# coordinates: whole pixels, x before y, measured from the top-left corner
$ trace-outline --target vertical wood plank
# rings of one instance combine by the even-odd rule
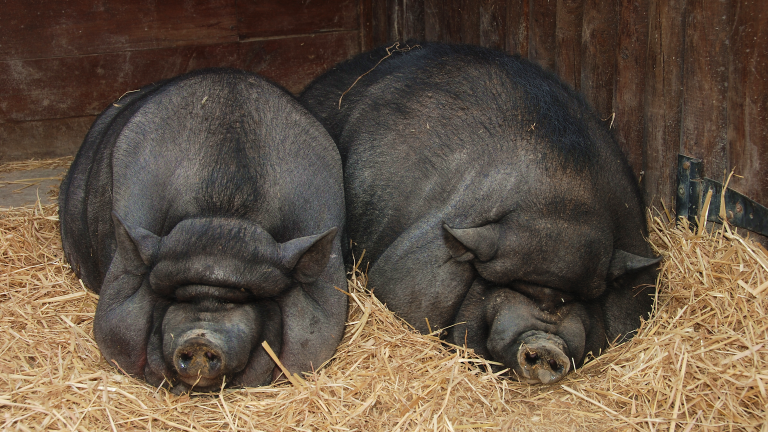
[[[705,164],[705,172],[708,177],[715,179],[723,179],[724,171],[730,169],[727,147],[727,133],[728,27],[729,2],[702,0],[689,0],[687,6],[685,33],[684,82],[682,129],[682,149],[683,153],[702,158]]]
[[[582,57],[581,90],[603,119],[608,119],[613,113],[613,98],[616,72],[617,22],[617,3],[613,0],[586,0],[584,4],[582,40]]]
[[[463,0],[444,0],[443,16],[442,17],[444,21],[444,28],[442,36],[442,41],[452,43],[462,43],[462,16]]]
[[[556,23],[556,46],[555,71],[563,80],[578,90],[580,89],[581,72],[582,26],[584,0],[557,0]]]
[[[530,0],[530,18],[529,37],[528,58],[536,62],[545,68],[554,71],[555,69],[556,45],[556,10],[557,2],[554,0]]]
[[[444,0],[424,0],[425,39],[428,41],[443,41],[444,25],[443,18]]]
[[[529,51],[529,40],[530,0],[507,0],[506,11],[506,26],[507,30],[506,37],[506,51],[509,53],[516,53],[527,59]]]
[[[360,0],[358,6],[358,12],[360,52],[368,51],[374,48],[375,46],[373,34],[373,21],[374,17],[373,10],[373,0]]]
[[[379,46],[388,43],[390,39],[390,26],[391,26],[389,13],[388,2],[386,1],[372,1],[372,27],[371,38],[373,46]]]
[[[728,94],[727,106],[728,114],[728,154],[730,163],[743,178],[733,178],[730,184],[735,189],[764,205],[768,205],[768,4],[760,0],[736,0],[734,4],[732,22],[728,27],[733,30],[730,44]]]
[[[661,208],[661,200],[665,203],[668,209],[674,209],[674,202],[676,194],[676,183],[677,155],[680,149],[680,122],[682,111],[683,55],[685,27],[685,0],[650,0],[649,9],[649,39],[647,61],[645,105],[645,129],[644,134],[647,145],[647,155],[644,181],[647,203]]]
[[[461,8],[463,7],[462,0],[425,0],[425,36],[427,40],[444,42],[449,43],[462,43],[462,25]]]
[[[614,126],[616,130],[617,139],[636,175],[645,171],[645,154],[646,150],[644,140],[644,101],[646,68],[648,45],[648,14],[649,0],[636,0],[621,3],[619,11],[618,40],[616,82],[614,108],[616,115]]]
[[[352,31],[356,30],[358,25],[357,14],[358,0],[339,0],[332,2],[310,2],[303,0],[258,1],[242,1],[236,2],[228,0],[235,4],[237,23],[237,34],[241,40],[261,38],[273,38],[277,36],[285,36],[347,30]],[[166,2],[156,2],[161,4]]]
[[[420,41],[425,40],[425,0],[402,0],[403,4],[402,8],[403,14],[403,40],[414,39]]]
[[[465,44],[480,45],[480,8],[483,0],[461,0],[459,3],[459,7],[458,11],[459,15],[458,20],[460,27],[460,42]]]
[[[387,43],[403,40],[404,12],[403,14],[403,0],[386,0],[388,21],[388,28]]]
[[[506,18],[507,14],[507,4],[506,0],[482,0],[479,4],[480,9],[479,11],[480,19],[479,23],[480,27],[479,43],[483,46],[503,50],[506,48],[506,44],[507,22]]]

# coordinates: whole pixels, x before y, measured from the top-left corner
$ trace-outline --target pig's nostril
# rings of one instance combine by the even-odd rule
[[[185,352],[179,355],[180,362],[187,363],[193,360],[193,355],[189,353]]]
[[[556,372],[560,370],[561,368],[558,362],[552,359],[550,359],[548,363],[552,371]]]
[[[204,354],[204,355],[206,359],[210,362],[215,362],[218,360],[218,356],[213,352],[209,351]]]
[[[525,359],[527,363],[532,365],[537,363],[539,358],[539,357],[538,353],[534,352],[526,352],[525,355]]]
[[[177,361],[177,367],[181,373],[183,371],[193,374],[201,370],[205,370],[211,373],[215,373],[221,365],[222,360],[221,355],[214,350],[206,350],[202,351],[183,351],[178,354]]]

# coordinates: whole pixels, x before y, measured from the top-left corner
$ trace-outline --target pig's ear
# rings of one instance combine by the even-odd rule
[[[458,261],[469,261],[475,258],[483,262],[491,260],[496,254],[498,248],[500,228],[498,224],[493,223],[477,228],[455,229],[443,223],[445,243],[452,257]]]
[[[324,233],[317,235],[298,238],[279,245],[280,256],[283,264],[286,268],[292,271],[292,277],[297,281],[301,283],[312,283],[322,274],[326,267],[331,255],[332,245],[338,229],[335,226]]]
[[[611,280],[615,279],[627,273],[635,272],[655,265],[661,261],[661,257],[652,258],[648,258],[633,254],[619,249],[615,249],[611,261],[608,271],[608,278]]]
[[[159,247],[160,238],[152,233],[140,227],[133,226],[126,224],[118,214],[113,211],[112,214],[114,224],[117,247],[122,253],[126,260],[132,260],[131,264],[138,265],[150,265],[155,261]]]

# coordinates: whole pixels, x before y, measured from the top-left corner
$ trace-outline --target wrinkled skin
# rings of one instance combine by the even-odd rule
[[[406,52],[398,52],[376,65],[387,54],[382,48],[338,65],[309,86],[299,100],[321,121],[337,142],[343,161],[348,220],[347,233],[369,265],[369,288],[397,314],[423,333],[449,327],[443,334],[450,343],[467,347],[508,367],[519,379],[534,383],[556,383],[590,354],[597,356],[610,343],[630,336],[651,309],[657,263],[648,244],[642,199],[630,168],[608,129],[581,97],[553,76],[525,60],[478,47],[423,44]]]
[[[327,133],[289,94],[253,74],[235,70],[218,69],[199,71],[128,93],[105,110],[94,123],[61,186],[60,211],[62,242],[67,260],[86,286],[100,294],[94,321],[94,336],[107,362],[156,386],[166,382],[176,392],[218,390],[222,385],[255,386],[269,384],[280,372],[261,344],[266,341],[291,373],[314,370],[332,356],[344,330],[347,300],[342,290],[346,285],[340,242],[344,221],[344,202],[339,154]]]

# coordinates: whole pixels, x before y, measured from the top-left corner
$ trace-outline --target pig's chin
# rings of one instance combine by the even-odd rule
[[[175,394],[180,394],[192,391],[201,392],[206,392],[217,391],[223,387],[231,380],[227,377],[207,378],[191,379],[187,377],[183,377],[179,376],[179,381],[169,390]]]
[[[222,384],[226,385],[226,377],[222,377],[222,380],[214,379],[206,379],[201,377],[199,380],[193,380],[184,377],[180,377],[182,382],[174,386],[174,390],[179,389],[183,391],[182,387],[186,387],[186,389],[190,390],[194,390],[202,392],[208,392],[213,390],[217,390],[222,387]]]
[[[232,383],[239,382],[241,375],[244,375],[245,371],[238,371],[228,375],[209,378],[201,377],[185,377],[178,373],[173,368],[168,366],[160,350],[151,350],[154,341],[150,340],[150,345],[147,352],[147,362],[144,372],[144,378],[151,386],[158,387],[164,386],[173,394],[179,395],[193,391],[198,392],[206,392],[219,391],[222,386],[228,386]]]
[[[226,376],[211,378],[190,379],[189,377],[183,377],[172,371],[166,369],[166,376],[159,375],[160,379],[157,379],[157,373],[151,373],[154,379],[150,379],[150,372],[145,376],[147,382],[156,387],[165,386],[172,394],[179,395],[193,391],[202,393],[219,391],[223,387],[228,387],[233,383],[239,381],[238,374],[234,374],[232,377]]]

